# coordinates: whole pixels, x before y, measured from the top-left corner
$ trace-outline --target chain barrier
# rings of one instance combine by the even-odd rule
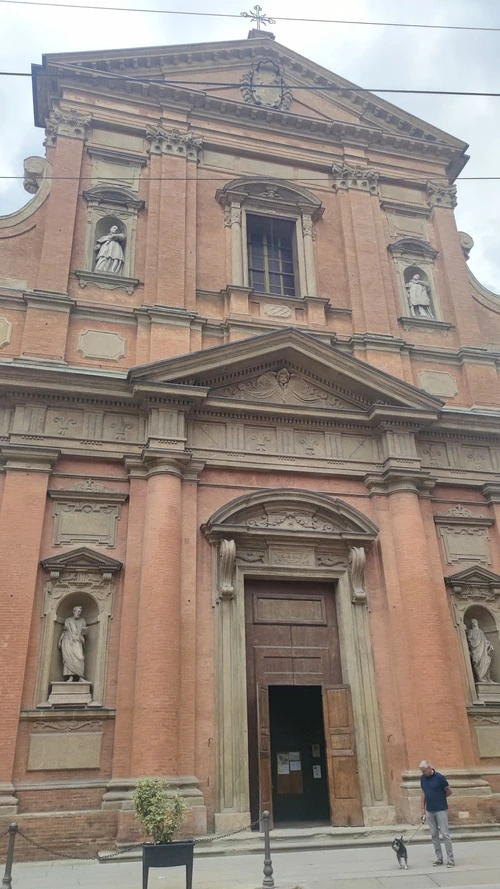
[[[194,839],[194,844],[199,844],[212,842],[227,838],[246,831],[251,830],[255,826],[259,824],[261,819],[259,818],[249,824],[225,834],[212,836],[203,837]]]
[[[20,829],[18,829],[18,835],[24,839],[27,843],[43,852],[55,857],[66,860],[81,861],[92,861],[96,860],[101,862],[116,858],[131,851],[142,848],[143,843],[135,843],[114,852],[103,854],[98,852],[94,855],[81,855],[69,854],[49,848],[34,840]],[[193,839],[195,844],[210,843],[224,839],[252,829],[261,822],[259,818],[249,824],[237,829],[224,834]],[[0,837],[1,838],[8,835],[10,831],[6,830]]]

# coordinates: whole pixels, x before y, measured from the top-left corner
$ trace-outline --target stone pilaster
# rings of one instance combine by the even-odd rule
[[[3,446],[2,451],[6,475],[0,514],[0,562],[2,569],[1,619],[2,629],[2,644],[0,648],[0,674],[2,678],[2,730],[0,736],[0,814],[14,814],[17,801],[13,793],[12,780],[20,711],[21,707],[30,628],[33,610],[49,475],[58,455],[57,451],[9,446]]]
[[[181,595],[182,511],[181,500],[182,456],[173,457],[157,455],[147,460],[147,492],[145,509],[139,606],[137,629],[137,648],[131,769],[132,778],[143,775],[175,775],[178,771],[178,728],[180,705],[181,623]]]
[[[460,708],[449,694],[449,668],[455,659],[450,648],[450,635],[444,623],[444,610],[439,607],[435,597],[445,596],[444,590],[435,589],[427,537],[430,529],[424,524],[419,497],[426,496],[433,481],[424,475],[390,470],[378,476],[368,476],[365,482],[376,502],[378,520],[380,527],[380,543],[385,576],[388,613],[391,629],[393,670],[401,722],[401,755],[406,768],[414,768],[423,757],[453,768],[463,768],[470,763],[465,758],[472,756],[465,706]]]

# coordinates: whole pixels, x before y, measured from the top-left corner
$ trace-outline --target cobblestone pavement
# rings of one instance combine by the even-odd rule
[[[455,843],[456,865],[453,869],[433,867],[433,851],[431,843],[409,847],[409,870],[398,870],[393,849],[382,847],[295,851],[274,853],[273,860],[276,889],[401,889],[434,889],[438,887],[476,889],[483,887],[500,889],[500,844],[498,840]],[[140,861],[75,863],[57,862],[14,864],[12,889],[120,889],[142,889]],[[193,889],[261,889],[263,876],[263,856],[257,854],[216,856],[195,859]],[[183,869],[151,870],[148,889],[185,889],[185,878]]]

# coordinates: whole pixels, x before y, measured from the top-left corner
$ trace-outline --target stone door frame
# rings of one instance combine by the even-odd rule
[[[365,824],[394,823],[395,807],[389,806],[366,593],[364,582],[365,546],[376,538],[379,530],[367,518],[344,502],[310,492],[278,489],[239,498],[217,512],[202,529],[212,546],[214,605],[216,609],[216,660],[215,667],[216,705],[217,777],[215,827],[217,833],[248,825],[250,821],[249,788],[245,619],[245,579],[330,581],[335,591],[344,682],[351,687],[362,804]]]

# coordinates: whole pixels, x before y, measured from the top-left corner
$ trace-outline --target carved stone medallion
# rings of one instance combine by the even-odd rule
[[[285,86],[282,68],[268,57],[258,61],[252,69],[243,76],[241,92],[246,103],[269,107],[281,110],[287,110],[291,104],[292,98],[291,91]]]

